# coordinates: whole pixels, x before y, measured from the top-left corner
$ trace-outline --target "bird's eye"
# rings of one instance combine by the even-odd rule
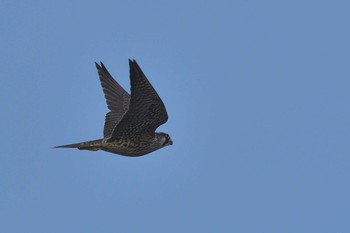
[[[167,144],[168,144],[169,140],[170,140],[169,136],[166,136],[165,139],[165,143],[164,141],[163,146]]]

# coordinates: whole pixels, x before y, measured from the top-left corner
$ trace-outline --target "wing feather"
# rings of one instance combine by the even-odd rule
[[[110,140],[114,140],[120,138],[128,138],[143,135],[153,135],[156,129],[156,128],[168,121],[168,117],[166,109],[161,99],[151,84],[148,80],[135,60],[129,60],[131,88],[131,96],[129,110],[125,114],[120,122],[113,130]]]
[[[115,81],[106,68],[102,62],[100,65],[95,62],[97,68],[101,84],[105,97],[107,105],[110,110],[106,115],[105,119],[104,132],[104,138],[108,138],[111,136],[112,132],[115,127],[121,120],[124,115],[129,109],[130,95]]]

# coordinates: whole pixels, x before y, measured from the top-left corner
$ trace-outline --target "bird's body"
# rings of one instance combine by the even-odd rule
[[[107,103],[107,105],[110,110],[106,115],[104,130],[104,138],[95,140],[54,147],[57,148],[77,148],[81,150],[88,150],[92,151],[101,150],[126,156],[141,156],[152,152],[168,145],[172,145],[172,141],[167,133],[155,132],[156,128],[167,121],[168,117],[164,104],[138,65],[135,60],[129,60],[130,69],[131,91],[131,96],[114,80],[102,63],[96,65]]]
[[[107,152],[113,153],[126,156],[131,156],[135,157],[144,155],[152,152],[166,145],[163,145],[167,143],[173,144],[171,141],[166,142],[166,138],[162,144],[158,142],[162,142],[162,138],[157,134],[164,134],[162,133],[155,133],[155,137],[152,139],[148,138],[142,139],[130,139],[122,138],[109,142],[105,139],[100,139],[89,141],[78,143],[65,145],[61,146],[57,146],[56,148],[77,148],[80,150],[88,150],[92,151],[103,150]]]

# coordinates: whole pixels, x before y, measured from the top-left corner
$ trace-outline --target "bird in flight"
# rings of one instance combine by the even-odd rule
[[[142,71],[136,61],[129,59],[131,88],[130,96],[112,77],[102,62],[99,64],[95,63],[109,110],[105,117],[104,132],[103,130],[104,137],[100,139],[78,143],[53,147],[56,148],[77,148],[80,150],[87,150],[94,151],[101,150],[125,156],[130,156],[134,157],[144,155],[169,145],[174,144],[168,134],[161,132],[154,132],[159,126],[167,122],[168,118],[166,109],[161,99]]]

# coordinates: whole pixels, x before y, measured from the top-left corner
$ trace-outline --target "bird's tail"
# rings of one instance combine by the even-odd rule
[[[99,140],[95,140],[78,143],[65,145],[58,146],[52,147],[55,148],[78,148],[80,150],[85,150],[96,151],[100,149],[101,149],[102,143],[102,139],[97,139]]]

